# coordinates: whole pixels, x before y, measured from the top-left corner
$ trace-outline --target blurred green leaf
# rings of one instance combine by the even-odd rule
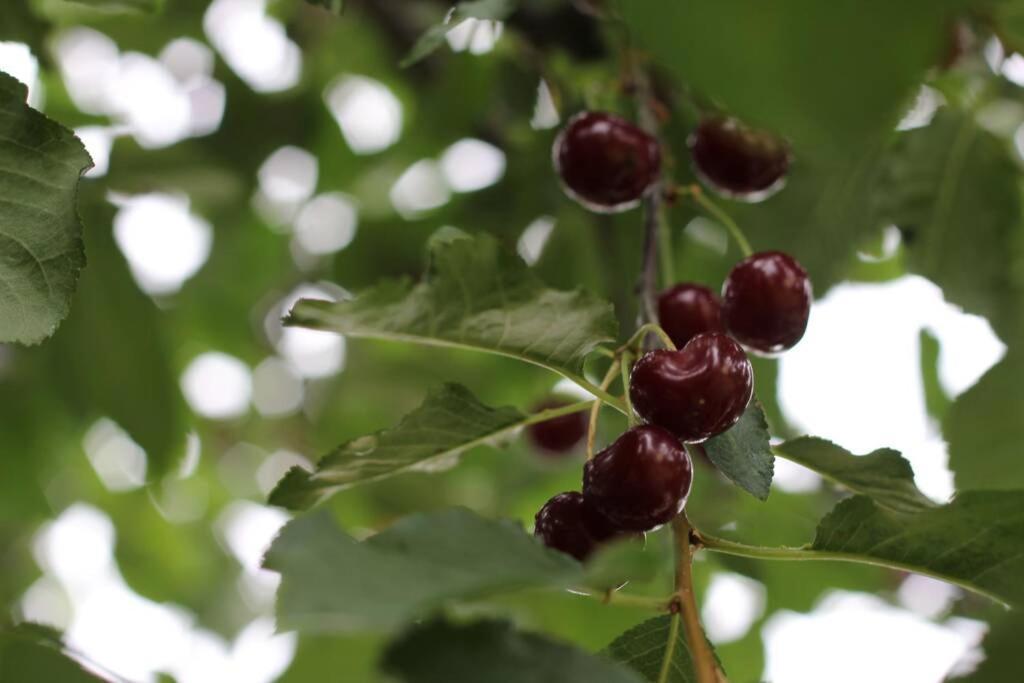
[[[938,338],[930,330],[922,329],[919,334],[920,366],[922,383],[927,413],[939,421],[943,420],[948,413],[952,401],[943,388],[940,380],[938,367],[941,350]]]
[[[768,497],[774,470],[774,456],[770,447],[767,422],[762,407],[756,399],[752,399],[738,423],[725,432],[704,442],[703,447],[708,456],[718,469],[736,484],[759,499],[765,501]]]
[[[81,235],[82,227],[76,212],[76,194],[81,173],[91,166],[91,161],[82,144],[71,132],[26,105],[27,87],[0,71],[0,284],[0,342],[38,343],[52,334],[67,314],[80,270],[86,264]]]
[[[605,652],[610,657],[627,665],[632,669],[643,675],[644,679],[652,683],[695,683],[697,680],[682,623],[677,625],[667,678],[660,677],[669,645],[672,640],[672,621],[680,617],[665,615],[644,622],[625,632],[609,645]]]
[[[308,3],[317,6],[321,7],[330,11],[336,15],[340,15],[344,9],[344,0],[307,0]]]
[[[325,512],[303,517],[289,523],[269,549],[264,566],[283,575],[278,595],[278,617],[281,628],[323,632],[345,632],[391,628],[452,600],[471,599],[532,587],[567,587],[581,580],[580,565],[567,556],[544,547],[514,522],[486,520],[461,507],[443,511],[406,517],[385,531],[360,543],[343,532]]]
[[[774,449],[777,454],[814,471],[837,484],[857,493],[867,495],[879,505],[894,512],[914,513],[935,505],[916,487],[914,474],[909,462],[893,449],[880,449],[866,455],[856,456],[833,443],[823,439],[811,437],[803,437],[783,443]]]
[[[997,27],[999,37],[1006,47],[1013,51],[1019,51],[1024,45],[1024,3],[1019,0],[1003,0],[992,3],[991,15]]]
[[[432,26],[423,33],[400,64],[403,67],[408,67],[420,61],[431,54],[443,45],[448,32],[467,19],[472,18],[484,20],[503,21],[511,14],[515,7],[516,0],[464,0],[450,9],[442,22]]]
[[[1024,227],[1017,166],[1004,143],[978,126],[970,115],[944,110],[926,127],[902,133],[893,152],[888,157],[878,193],[879,211],[903,231],[908,267],[940,285],[947,300],[988,318],[997,332],[1007,339],[1020,330],[1021,310],[1019,300],[1022,282],[1019,270],[1023,255],[1021,247]]]
[[[629,581],[646,581],[656,576],[661,568],[669,564],[669,559],[655,547],[649,547],[645,540],[628,538],[601,548],[593,557],[587,559],[585,566],[585,584],[599,590],[608,590],[616,588]]]
[[[495,238],[485,234],[470,236],[453,228],[439,231],[430,241],[430,266],[425,281],[413,287],[406,281],[386,282],[349,301],[333,302],[303,300],[297,303],[286,322],[290,325],[333,331],[351,337],[364,337],[495,353],[529,362],[578,380],[585,358],[601,344],[614,341],[618,329],[612,306],[583,291],[561,291],[546,289],[518,257],[500,248]]]
[[[1022,660],[1021,645],[1021,636],[1024,632],[1024,612],[1013,611],[998,616],[991,621],[990,628],[982,644],[985,657],[974,672],[966,676],[947,679],[949,683],[1004,683],[1015,680],[1020,676]]]
[[[47,627],[27,623],[12,627],[0,629],[0,683],[95,683],[107,680],[88,672],[65,653],[59,633]]]
[[[164,0],[67,0],[67,2],[84,5],[100,10],[112,12],[155,12],[163,8]]]
[[[643,679],[619,664],[568,645],[535,634],[516,631],[508,622],[492,620],[460,625],[438,619],[413,627],[385,650],[382,666],[384,672],[405,683],[551,683],[640,683]]]
[[[160,312],[152,300],[138,289],[123,257],[113,239],[111,207],[95,196],[92,200],[83,203],[83,212],[97,228],[90,236],[89,265],[82,274],[75,308],[49,345],[42,349],[48,359],[49,382],[61,388],[61,397],[72,411],[89,421],[108,416],[126,431],[147,452],[147,477],[152,480],[169,471],[183,455],[187,429],[184,405]],[[97,330],[104,330],[103,344],[97,341]]]
[[[813,0],[788,0],[768,4],[757,0],[703,0],[671,4],[658,0],[628,0],[618,4],[636,45],[650,52],[682,81],[741,118],[784,134],[793,141],[798,158],[815,156],[841,160],[883,137],[896,123],[902,107],[928,68],[940,59],[951,13],[969,4],[963,0],[907,0],[896,3],[883,0],[840,0],[824,3]]]
[[[270,495],[270,503],[292,509],[308,508],[351,486],[380,479],[407,471],[426,471],[452,463],[460,454],[477,446],[489,444],[508,436],[532,420],[513,408],[491,408],[479,402],[467,388],[456,384],[447,384],[431,392],[417,409],[403,418],[395,427],[349,441],[319,461],[315,472],[310,473],[300,467],[293,467],[278,484]]]
[[[899,513],[886,508],[868,496],[859,495],[841,502],[820,524],[810,549],[854,561],[880,560],[891,566],[940,578],[1014,606],[1024,606],[1024,587],[1019,579],[1024,572],[1024,555],[1019,551],[1024,544],[1024,492],[974,491],[961,494],[948,505],[924,509],[912,514]]]
[[[949,446],[949,466],[954,471],[957,489],[1024,489],[1024,413],[1024,393],[1021,389],[1024,378],[1024,353],[1012,348],[1006,357],[986,372],[978,382],[953,403],[943,423],[943,434]]]

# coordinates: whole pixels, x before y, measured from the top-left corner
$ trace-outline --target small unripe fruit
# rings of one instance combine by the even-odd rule
[[[659,142],[653,137],[628,121],[612,114],[597,112],[584,112],[573,117],[557,137],[553,149],[553,162],[568,195],[590,210],[603,213],[619,212],[636,206],[644,195],[653,187],[659,177],[661,160]]]

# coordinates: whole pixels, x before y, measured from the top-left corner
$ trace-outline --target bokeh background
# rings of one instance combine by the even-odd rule
[[[496,234],[554,287],[586,287],[614,302],[625,331],[633,325],[642,228],[638,211],[609,218],[590,214],[565,198],[550,167],[550,147],[561,121],[585,106],[630,112],[613,31],[564,0],[526,0],[507,23],[467,20],[451,31],[437,53],[407,69],[398,64],[420,33],[443,16],[447,3],[401,0],[352,1],[340,17],[297,0],[168,0],[154,12],[141,0],[113,10],[58,0],[6,0],[0,12],[0,68],[29,85],[31,104],[78,132],[96,163],[79,190],[88,260],[70,316],[53,338],[37,348],[0,347],[0,597],[9,618],[53,624],[79,654],[130,681],[371,682],[386,634],[328,638],[274,632],[275,575],[259,568],[261,554],[289,515],[263,503],[287,467],[310,464],[342,441],[392,425],[443,380],[463,382],[488,404],[529,407],[561,387],[544,371],[485,356],[359,341],[280,325],[281,315],[301,296],[341,299],[386,277],[421,273],[427,236],[444,225]],[[961,475],[977,486],[1021,485],[1024,470],[951,470],[951,446],[966,460],[1019,451],[1021,397],[1006,333],[946,300],[942,274],[985,269],[984,258],[915,275],[913,226],[878,224],[863,216],[864,192],[839,197],[820,183],[834,170],[797,156],[789,186],[762,206],[727,205],[757,248],[787,248],[809,266],[818,297],[805,340],[779,361],[756,360],[757,389],[778,437],[814,433],[860,454],[886,445],[901,450],[914,466],[920,488],[937,501],[949,500]],[[934,580],[852,565],[768,564],[702,553],[696,574],[707,629],[735,682],[888,681],[931,683],[974,668],[989,630],[1001,631],[1002,610]],[[519,439],[504,450],[479,449],[449,472],[411,474],[344,492],[328,504],[347,529],[364,536],[405,514],[457,505],[526,522],[551,494],[578,487],[581,456],[551,463]],[[983,22],[968,21],[971,39],[953,67],[940,67],[949,36],[938,19],[926,37],[934,58],[897,112],[898,130],[922,129],[949,110],[971,118],[1019,174],[1024,146],[1024,58],[1006,49]],[[758,543],[804,543],[839,495],[811,472],[778,460],[772,497],[764,506],[701,468],[690,507],[697,524]],[[647,614],[565,595],[537,594],[463,608],[508,617],[597,650]],[[683,203],[671,209],[677,272],[717,289],[738,254],[722,227]],[[684,140],[705,100],[668,75],[656,80],[675,178],[691,182]],[[966,419],[949,420],[964,392],[973,397]],[[603,422],[603,440],[622,427],[609,412]],[[1021,308],[1010,283],[995,292]],[[736,64],[733,79],[761,78]],[[1008,241],[1024,243],[1019,220]]]

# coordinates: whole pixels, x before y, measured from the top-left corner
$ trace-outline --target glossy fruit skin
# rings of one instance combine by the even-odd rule
[[[600,544],[618,535],[619,531],[612,523],[601,515],[587,499],[579,492],[566,492],[557,495],[548,500],[536,515],[534,534],[548,546],[568,554],[580,561],[586,560]]]
[[[692,481],[692,463],[682,444],[669,431],[654,425],[642,425],[630,429],[584,465],[583,495],[607,518],[618,527],[628,531],[642,532],[668,522],[683,509]]]
[[[763,354],[774,354],[793,347],[802,337],[806,329],[813,297],[812,286],[806,271],[794,258],[782,252],[762,252],[751,255],[734,266],[723,286],[722,305],[722,319],[729,333],[747,347]]]
[[[707,287],[692,283],[680,283],[662,292],[657,300],[659,324],[668,334],[677,348],[683,348],[696,334],[716,332],[724,333],[725,329],[721,319],[720,301],[717,295]]]
[[[767,132],[753,129],[733,118],[721,116],[703,119],[688,140],[695,171],[700,179],[721,195],[734,199],[753,202],[760,201],[774,194],[783,184],[790,162],[789,148],[785,141]]]
[[[679,351],[658,350],[647,353],[634,365],[630,378],[630,396],[634,409],[645,421],[663,427],[685,442],[698,443],[725,431],[737,422],[749,403],[753,393],[753,372],[750,362],[740,345],[726,334],[699,334]]]
[[[531,425],[527,429],[527,435],[531,442],[541,454],[550,457],[559,457],[572,453],[582,441],[587,432],[588,418],[585,410],[555,418]],[[535,406],[535,412],[543,410],[562,407],[569,404],[555,399],[549,399]]]
[[[660,147],[656,139],[628,121],[612,114],[597,112],[583,112],[573,117],[555,140],[553,148],[553,162],[568,195],[590,210],[602,213],[620,212],[635,207],[656,182],[659,176],[661,161]]]

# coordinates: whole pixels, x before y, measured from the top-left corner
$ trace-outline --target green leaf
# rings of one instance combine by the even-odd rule
[[[1024,3],[1019,0],[1004,0],[1000,2],[995,2],[991,8],[991,16],[998,28],[998,36],[1010,51],[1019,51],[1024,45]]]
[[[774,456],[770,447],[767,422],[762,407],[757,400],[753,398],[737,424],[723,434],[707,440],[703,446],[709,458],[722,473],[739,486],[761,500],[767,500],[774,471]]]
[[[1006,614],[1002,614],[991,620],[990,628],[982,644],[985,657],[974,672],[966,676],[948,679],[949,683],[1003,683],[1019,679],[1021,663],[1021,635],[1024,631],[1024,612],[1014,611]]]
[[[511,434],[531,420],[514,408],[490,408],[479,402],[466,388],[456,384],[447,384],[430,393],[421,405],[401,420],[395,427],[349,441],[322,459],[312,474],[299,467],[293,467],[271,492],[270,503],[292,509],[308,508],[351,486],[377,480],[407,471],[428,468],[440,462],[445,462],[474,447],[491,443]]]
[[[811,437],[802,437],[782,444],[774,449],[778,455],[811,469],[833,482],[854,492],[870,496],[879,506],[895,512],[915,513],[935,505],[916,486],[911,465],[897,451],[890,449],[880,449],[859,457],[827,440]]]
[[[80,175],[91,166],[91,161],[82,144],[71,132],[26,105],[27,87],[0,71],[0,342],[37,343],[50,336],[67,314],[80,271],[86,262],[81,235],[82,227],[74,207]]]
[[[637,44],[654,55],[684,83],[746,120],[773,129],[792,140],[800,159],[816,155],[841,160],[888,133],[897,121],[903,106],[930,66],[940,59],[950,16],[967,4],[966,0],[837,0],[830,2],[795,0],[767,3],[757,0],[669,2],[661,0],[629,0],[618,4]]]
[[[617,587],[628,581],[646,581],[655,577],[661,568],[667,565],[667,558],[658,548],[648,547],[646,540],[626,539],[601,547],[594,556],[588,559],[585,565],[585,584],[601,591]]]
[[[1021,389],[1024,378],[1024,353],[1012,348],[1006,357],[987,371],[978,382],[953,403],[943,423],[943,434],[949,445],[949,466],[954,471],[957,489],[1024,489],[1024,419],[1024,393]]]
[[[904,132],[888,160],[878,193],[879,212],[903,231],[908,268],[939,284],[946,299],[988,319],[1006,340],[1021,330],[1020,278],[1014,270],[1021,255],[1022,210],[1018,168],[1004,143],[979,127],[969,114],[943,110],[928,127]]]
[[[945,391],[939,378],[939,359],[941,351],[938,338],[930,331],[926,329],[922,329],[919,334],[920,366],[926,409],[929,415],[941,421],[948,413],[952,401]]]
[[[946,580],[1013,606],[1024,606],[1024,586],[1019,579],[1024,573],[1024,491],[973,491],[961,494],[948,505],[924,509],[912,514],[901,513],[885,507],[868,496],[859,495],[841,502],[819,525],[810,549],[852,561],[879,561],[884,564]]]
[[[108,14],[141,13],[154,13],[162,10],[164,6],[164,0],[64,0],[58,4],[80,5]]]
[[[307,0],[308,3],[328,10],[336,15],[340,15],[344,9],[344,0]]]
[[[26,623],[13,627],[0,629],[0,683],[96,683],[106,680],[86,671],[65,653],[59,634],[51,629],[40,625]]]
[[[518,257],[500,249],[496,239],[488,235],[470,236],[457,230],[444,228],[430,240],[430,266],[424,282],[412,287],[407,281],[383,283],[350,301],[333,302],[302,300],[292,310],[287,324],[337,332],[352,337],[361,337],[467,349],[498,354],[532,363],[578,380],[585,358],[598,346],[616,339],[617,324],[612,305],[580,290],[560,291],[545,288]]]
[[[447,34],[466,19],[473,18],[482,20],[503,21],[511,14],[515,7],[515,0],[468,0],[459,3],[449,11],[442,22],[432,26],[423,33],[400,64],[403,68],[413,65],[431,54],[443,45]]]
[[[411,628],[386,649],[382,662],[382,671],[403,683],[587,683],[642,683],[643,679],[630,670],[615,662],[536,634],[516,631],[510,623],[496,620],[479,621],[468,624],[456,624],[439,619]]]
[[[610,657],[627,665],[632,669],[643,675],[644,679],[652,683],[696,683],[697,679],[684,631],[681,623],[676,624],[674,638],[672,621],[678,617],[663,615],[644,622],[625,632],[609,645],[605,652]],[[661,672],[665,664],[667,649],[671,643],[672,649],[667,678],[661,678]]]
[[[325,512],[296,519],[287,525],[269,549],[264,566],[282,574],[277,608],[280,627],[308,631],[335,632],[390,629],[449,601],[473,599],[532,587],[567,587],[579,582],[582,572],[579,564],[569,557],[544,547],[514,522],[487,520],[461,507],[403,518],[387,530],[360,543],[343,532]]]

